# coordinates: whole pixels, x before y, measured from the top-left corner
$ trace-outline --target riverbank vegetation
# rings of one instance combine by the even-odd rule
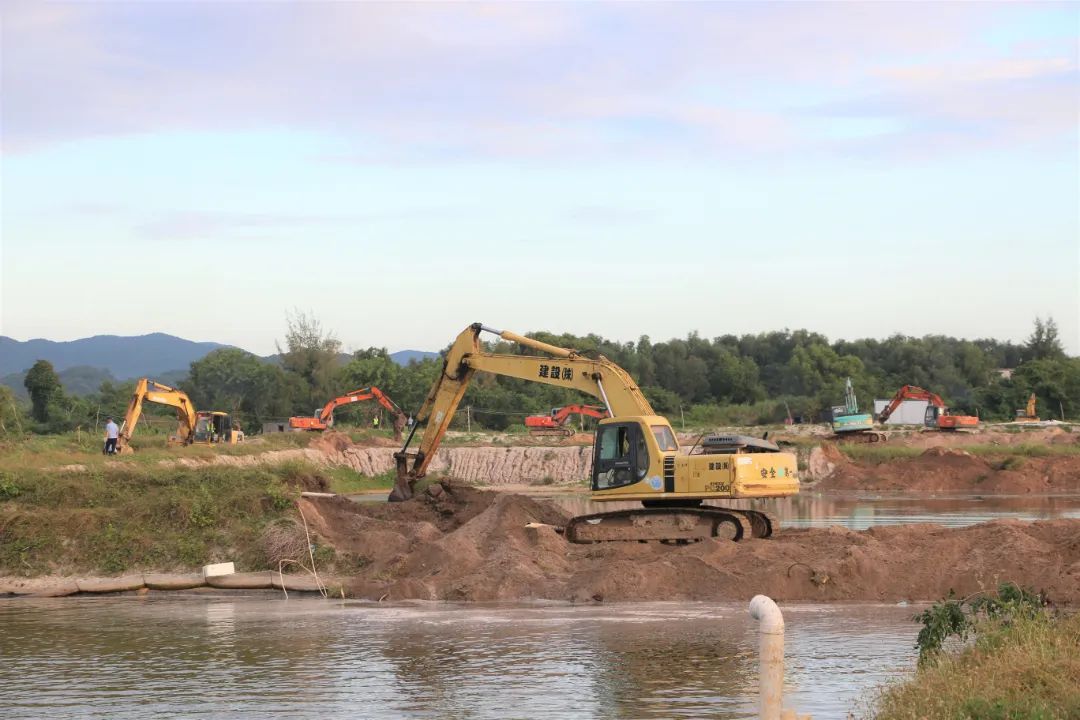
[[[1048,607],[1043,597],[1004,583],[996,593],[962,600],[950,599],[934,605],[919,616],[924,626],[919,636],[920,664],[913,679],[885,689],[878,701],[875,720],[1061,720],[1080,717],[1080,614],[1060,615]],[[962,650],[946,650],[949,641],[962,643]]]
[[[829,341],[824,335],[804,330],[703,338],[696,334],[657,343],[645,335],[634,342],[617,342],[595,335],[528,333],[539,340],[606,356],[630,372],[658,411],[688,426],[749,426],[780,423],[790,414],[809,422],[820,421],[829,408],[843,401],[845,379],[850,377],[865,410],[873,398],[889,398],[903,384],[919,385],[937,392],[953,406],[995,421],[1012,419],[1034,391],[1043,417],[1080,419],[1080,358],[1066,356],[1053,321],[1037,320],[1031,337],[1023,344],[986,339],[968,340],[939,336]],[[346,356],[336,338],[312,317],[291,315],[279,354],[264,359],[236,348],[221,348],[192,363],[180,384],[198,408],[231,411],[250,434],[267,421],[310,414],[332,397],[371,384],[386,392],[407,412],[416,414],[441,366],[441,359],[427,359],[400,367],[383,348],[371,347]],[[131,391],[131,382],[105,382],[96,393],[80,394],[65,390],[49,363],[41,361],[25,379],[29,399],[21,402],[5,387],[0,387],[0,432],[59,432],[79,427],[99,431],[105,416],[122,417]],[[489,376],[479,378],[469,387],[453,428],[500,430],[521,426],[525,416],[582,399],[579,393],[549,385]],[[339,422],[368,425],[378,406],[362,403],[338,410]],[[498,353],[525,353],[531,351],[502,341],[487,346]]]
[[[243,467],[205,466],[190,468],[133,463],[77,469],[0,471],[0,574],[17,576],[97,574],[111,575],[134,571],[192,571],[210,562],[235,561],[239,570],[263,570],[276,566],[275,548],[280,546],[283,526],[295,538],[299,533],[295,501],[301,490],[329,490],[342,479],[302,463]],[[325,561],[332,559],[332,550],[324,548],[319,556]]]

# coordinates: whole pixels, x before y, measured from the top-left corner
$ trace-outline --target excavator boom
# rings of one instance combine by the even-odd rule
[[[394,494],[403,499],[411,496],[411,484],[426,474],[426,469],[446,432],[474,373],[479,371],[575,389],[603,400],[614,416],[625,415],[654,416],[655,412],[627,372],[604,357],[588,358],[574,351],[545,343],[512,332],[493,329],[476,323],[465,329],[456,339],[447,354],[442,372],[430,390],[417,416],[416,427],[425,422],[425,431],[416,452],[410,453],[405,450],[397,454],[399,481]],[[553,357],[497,354],[483,351],[479,337],[484,330],[503,339],[548,354]]]

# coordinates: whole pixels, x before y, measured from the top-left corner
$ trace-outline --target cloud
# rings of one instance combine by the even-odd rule
[[[284,233],[283,239],[294,241],[297,231],[315,231],[333,228],[351,228],[366,227],[375,223],[421,221],[453,218],[464,212],[458,208],[411,208],[407,211],[392,211],[357,214],[301,214],[250,212],[180,211],[155,214],[134,223],[134,234],[141,239],[155,241],[195,240],[209,238],[220,240],[264,240],[269,236]]]
[[[781,157],[793,152],[839,152],[947,136],[953,151],[1030,141],[1076,122],[1076,37],[1025,40],[1003,48],[984,39],[990,32],[1040,8],[971,3],[766,3],[502,4],[378,3],[66,3],[8,2],[3,5],[4,151],[10,153],[91,136],[181,130],[296,128],[334,134],[342,147],[332,157],[353,162],[407,162],[486,157],[519,159],[654,156]],[[879,134],[874,141],[821,129],[823,116],[877,116],[907,132]],[[1075,20],[1080,8],[1049,6]]]

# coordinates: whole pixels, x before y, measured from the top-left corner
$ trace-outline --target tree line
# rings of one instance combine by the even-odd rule
[[[1023,343],[934,336],[830,341],[822,334],[801,330],[702,338],[698,333],[658,343],[644,335],[635,342],[615,342],[596,335],[528,333],[539,340],[588,353],[601,353],[631,373],[657,411],[692,424],[761,424],[781,422],[790,414],[814,422],[825,418],[830,407],[843,402],[845,380],[851,378],[863,410],[872,410],[872,399],[891,397],[901,385],[917,385],[940,394],[953,409],[978,414],[986,420],[1009,420],[1034,391],[1041,416],[1080,419],[1080,358],[1066,355],[1054,320],[1036,319],[1031,336]],[[416,414],[441,367],[442,359],[428,359],[399,366],[384,348],[370,348],[343,356],[340,342],[308,314],[290,315],[278,355],[269,362],[236,347],[216,350],[190,365],[188,377],[180,384],[198,408],[232,412],[250,433],[266,422],[312,413],[332,397],[364,386],[378,386],[407,412]],[[40,360],[25,377],[31,400],[26,427],[39,432],[55,432],[92,425],[106,414],[121,418],[133,388],[130,384],[105,382],[96,393],[81,398],[65,394],[50,364]],[[572,390],[478,373],[462,401],[475,427],[498,430],[523,423],[524,416],[583,399]],[[18,420],[18,402],[0,387],[0,427],[10,429]],[[339,421],[367,419],[378,407],[360,404],[338,410]],[[531,351],[501,341],[487,345],[495,352],[525,354]]]

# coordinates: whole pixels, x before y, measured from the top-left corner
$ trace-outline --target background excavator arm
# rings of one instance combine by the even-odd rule
[[[413,483],[424,476],[429,463],[447,430],[474,373],[478,371],[579,390],[603,401],[612,416],[654,416],[654,410],[628,373],[605,357],[587,358],[573,350],[558,347],[507,331],[496,330],[477,323],[468,327],[457,337],[446,356],[442,371],[430,390],[418,415],[414,431],[422,421],[425,427],[417,452],[407,452],[409,441],[397,455],[397,482],[390,499],[403,500],[411,497]],[[550,356],[508,355],[491,353],[483,350],[479,338],[481,331],[489,332],[505,340],[545,353]]]
[[[197,417],[195,409],[187,395],[182,391],[150,380],[142,377],[138,382],[125,415],[124,421],[121,427],[117,444],[117,449],[120,453],[128,444],[142,413],[143,402],[149,402],[170,406],[176,409],[178,421],[177,437],[180,441],[186,443],[190,441],[195,431]]]
[[[563,407],[553,408],[550,414],[529,416],[525,417],[525,425],[531,429],[562,428],[572,416],[576,414],[597,419],[609,417],[605,407],[600,406],[577,404],[572,404]]]
[[[883,410],[879,417],[879,423],[885,423],[892,414],[901,404],[905,400],[927,400],[929,404],[938,408],[944,409],[945,405],[941,397],[936,394],[916,386],[905,385],[897,391],[887,407]]]
[[[354,402],[374,400],[391,413],[404,419],[404,412],[384,393],[376,387],[368,387],[353,391],[332,400],[325,405],[319,413],[318,418],[322,423],[329,424],[333,416],[334,411],[340,406]]]

